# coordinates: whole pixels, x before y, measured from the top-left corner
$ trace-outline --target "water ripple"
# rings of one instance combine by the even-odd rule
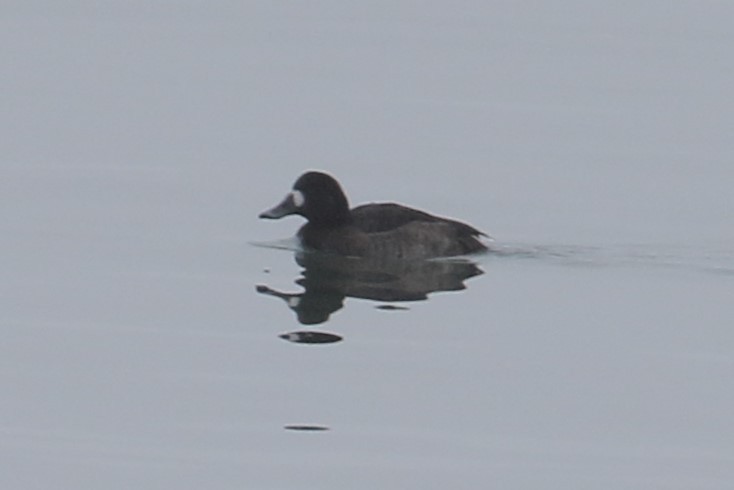
[[[570,266],[603,267],[626,266],[660,268],[685,269],[701,272],[734,277],[734,251],[722,248],[689,247],[685,246],[634,244],[625,245],[591,246],[560,244],[543,245],[516,243],[496,244],[492,248],[491,256],[512,259],[523,259],[538,260]]]

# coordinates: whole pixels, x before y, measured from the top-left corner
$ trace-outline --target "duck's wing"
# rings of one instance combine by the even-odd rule
[[[369,238],[367,255],[373,257],[386,257],[409,260],[459,256],[488,250],[487,246],[479,239],[479,232],[471,227],[460,223],[437,221],[411,221],[411,222],[392,230],[367,234]]]
[[[488,235],[467,224],[453,220],[436,216],[413,208],[393,203],[372,203],[359,206],[351,210],[353,224],[366,233],[377,233],[395,230],[411,223],[444,223],[450,225],[458,236],[475,237]]]

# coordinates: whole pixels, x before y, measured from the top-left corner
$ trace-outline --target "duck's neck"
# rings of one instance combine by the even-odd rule
[[[352,225],[353,221],[346,196],[341,192],[324,193],[311,197],[311,203],[307,217],[310,223],[315,227],[339,227]]]
[[[309,219],[309,224],[316,228],[332,228],[350,226],[353,224],[353,219],[348,208],[333,210],[327,213],[320,213],[319,216]]]

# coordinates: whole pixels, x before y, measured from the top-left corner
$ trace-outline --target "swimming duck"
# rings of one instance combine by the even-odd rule
[[[276,206],[260,214],[259,218],[276,219],[295,214],[307,218],[307,223],[300,228],[297,235],[304,248],[346,256],[392,259],[422,259],[463,255],[487,250],[487,246],[478,238],[486,234],[467,224],[433,215],[416,209],[393,203],[374,203],[362,205],[350,210],[347,198],[338,182],[330,175],[315,171],[309,171],[300,176],[284,199]]]

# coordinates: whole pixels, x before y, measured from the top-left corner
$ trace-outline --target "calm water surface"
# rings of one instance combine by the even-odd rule
[[[732,144],[730,30],[728,6],[692,3],[609,7],[602,12],[576,1],[545,9],[468,2],[455,9],[373,3],[359,7],[316,2],[306,13],[273,3],[244,8],[227,2],[109,6],[88,12],[81,1],[64,10],[17,2],[1,22],[5,47],[4,132],[0,156],[0,250],[3,259],[0,361],[0,487],[5,488],[260,488],[462,488],[729,489],[734,478],[733,390],[734,360],[734,236],[731,225]],[[288,243],[302,220],[258,221],[256,215],[282,197],[299,174],[310,167],[328,170],[341,180],[353,203],[394,200],[467,221],[496,237],[492,252],[466,260],[395,265],[325,260],[269,245]]]
[[[19,222],[6,245],[16,258],[5,293],[3,383],[8,395],[3,410],[3,454],[14,478],[26,485],[53,480],[84,487],[102,479],[117,487],[202,483],[227,486],[236,481],[263,488],[343,486],[359,480],[359,487],[445,485],[455,482],[468,489],[492,480],[517,488],[543,488],[547,483],[667,487],[673,481],[701,488],[723,488],[731,473],[730,382],[734,362],[730,324],[734,258],[729,251],[705,246],[533,244],[496,240],[493,252],[464,260],[379,269],[375,264],[343,263],[248,243],[247,237],[273,238],[271,223],[256,222],[257,207],[233,217],[225,203],[202,207],[199,199],[175,203],[157,199],[158,189],[143,190],[151,177],[147,172],[91,171],[103,186],[118,186],[121,209],[133,208],[142,195],[151,214],[121,212],[113,227],[108,218],[114,206],[85,206],[92,188],[70,193],[89,178],[90,168],[67,168],[63,176],[46,169],[15,169],[14,179],[44,187],[54,206],[18,194],[14,197],[39,218],[34,225]],[[196,180],[170,174],[163,190],[186,194],[198,185]],[[285,221],[295,230],[299,220]]]

